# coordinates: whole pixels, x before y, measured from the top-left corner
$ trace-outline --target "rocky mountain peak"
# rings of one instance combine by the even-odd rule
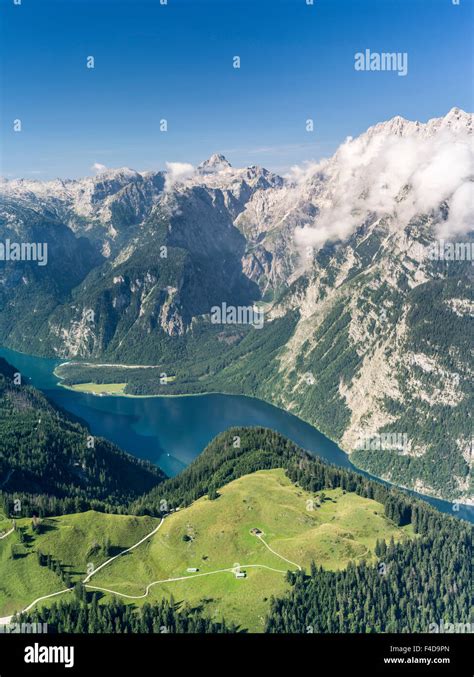
[[[121,167],[119,168],[106,168],[98,172],[94,179],[95,182],[100,182],[104,180],[130,180],[139,177],[140,175],[137,171],[132,169],[128,167]]]
[[[232,167],[229,161],[221,154],[214,153],[206,160],[199,165],[197,169],[201,173],[213,173],[221,171]]]
[[[454,107],[443,117],[433,118],[424,123],[408,120],[400,116],[396,116],[386,121],[377,124],[369,128],[362,138],[367,137],[372,137],[376,135],[392,135],[405,137],[416,135],[422,137],[430,137],[445,129],[458,133],[466,132],[472,134],[473,120],[473,115],[464,111],[458,107]]]
[[[471,134],[473,129],[473,114],[468,113],[457,107],[453,107],[446,115],[442,120],[442,126],[457,130],[464,128],[467,132]]]

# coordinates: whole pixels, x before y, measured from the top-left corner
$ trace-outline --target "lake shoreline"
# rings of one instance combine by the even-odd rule
[[[193,393],[162,395],[131,395],[124,393],[99,394],[76,390],[64,384],[56,369],[66,362],[58,359],[32,356],[5,348],[4,356],[27,376],[33,384],[67,411],[85,420],[93,433],[108,438],[132,455],[147,459],[159,466],[169,476],[175,476],[194,459],[217,434],[232,427],[266,427],[277,431],[310,453],[335,466],[344,467],[381,483],[406,492],[429,503],[442,512],[474,522],[474,513],[472,504],[459,501],[455,503],[431,494],[422,494],[369,473],[353,464],[348,452],[340,447],[332,438],[298,415],[260,397],[219,392]],[[81,396],[94,394],[97,405],[91,403],[91,399]],[[204,403],[200,398],[217,398]],[[461,507],[461,516],[456,509],[456,505]],[[127,421],[136,421],[132,426]],[[253,406],[249,406],[249,400],[253,401]],[[164,457],[171,457],[169,463]]]
[[[289,413],[313,428],[315,430],[326,437],[338,447],[341,451],[345,453],[354,470],[369,477],[394,487],[395,488],[409,492],[414,495],[438,500],[449,504],[454,507],[456,503],[470,508],[474,506],[474,502],[464,501],[450,501],[434,493],[425,493],[417,492],[407,486],[393,483],[387,478],[369,473],[355,464],[351,457],[351,453],[342,447],[339,442],[335,440],[327,433],[322,431],[314,426],[314,424],[294,412],[284,409],[278,405],[261,397],[257,397],[241,393],[237,395],[234,393],[228,393],[221,391],[208,391],[200,393],[165,394],[135,395],[124,393],[117,393],[109,392],[100,393],[84,390],[79,390],[71,386],[61,383],[62,377],[54,369],[53,373],[59,380],[58,385],[69,390],[79,393],[91,395],[98,397],[105,397],[141,399],[198,397],[211,395],[236,396],[244,397],[267,403],[285,413]],[[116,365],[107,364],[109,365],[94,365],[122,368],[134,368],[129,365],[114,364]],[[102,385],[95,383],[91,383],[91,385]],[[76,361],[75,364],[81,364]]]

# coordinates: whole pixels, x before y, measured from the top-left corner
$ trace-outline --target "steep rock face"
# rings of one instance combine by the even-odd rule
[[[355,463],[398,484],[414,487],[433,494],[468,499],[472,496],[470,447],[472,395],[472,350],[469,344],[472,333],[472,319],[469,313],[456,313],[455,308],[470,308],[472,303],[472,271],[469,263],[451,271],[428,260],[429,244],[422,245],[423,233],[429,233],[430,223],[411,227],[414,237],[398,233],[383,237],[383,246],[376,248],[369,264],[360,249],[374,239],[379,243],[383,233],[381,223],[375,222],[365,240],[352,239],[335,253],[319,252],[313,272],[298,280],[270,314],[281,317],[292,308],[300,309],[301,318],[291,338],[279,356],[279,370],[272,383],[282,404],[315,423],[351,453]],[[356,450],[361,440],[369,443],[387,431],[407,437],[404,449]]]
[[[50,317],[57,305],[66,301],[74,289],[103,259],[86,238],[76,237],[67,226],[48,213],[43,214],[10,200],[3,200],[0,207],[0,242],[6,246],[8,242],[18,244],[26,243],[37,248],[38,260],[0,261],[0,336],[2,340],[25,352],[31,351],[50,352],[51,348],[48,325]]]
[[[122,345],[124,331],[138,347],[140,331],[152,335],[183,336],[190,327],[193,317],[209,313],[212,306],[223,302],[249,304],[260,296],[257,285],[245,276],[241,263],[246,247],[245,239],[232,222],[253,194],[281,181],[279,177],[256,167],[234,170],[223,156],[212,156],[189,180],[165,185],[165,174],[152,172],[140,173],[128,169],[108,170],[95,177],[78,181],[29,182],[23,181],[3,182],[2,187],[5,202],[12,205],[8,217],[13,224],[20,223],[19,211],[30,211],[29,223],[36,214],[62,220],[62,227],[70,238],[70,251],[66,257],[52,250],[54,275],[68,279],[67,292],[74,291],[70,299],[52,291],[47,310],[47,324],[30,331],[32,351],[70,357],[99,356]],[[91,253],[93,264],[87,267],[81,265],[82,256],[75,257],[75,243]],[[7,321],[3,341],[19,346],[16,332],[7,333],[11,322]],[[69,257],[75,259],[74,271],[70,276],[65,265]],[[73,234],[87,236],[87,242],[74,238]],[[56,266],[63,268],[60,276]]]
[[[292,209],[285,210],[289,196],[280,194],[272,204],[278,221],[300,235],[301,260],[308,251],[310,261],[302,274],[296,269],[296,281],[269,313],[270,318],[283,317],[290,309],[299,309],[300,319],[290,340],[278,356],[279,370],[271,385],[277,390],[280,403],[315,423],[353,454],[353,462],[393,482],[437,495],[472,500],[472,444],[471,440],[472,378],[472,269],[471,260],[432,261],[433,242],[441,236],[472,244],[472,229],[453,219],[458,191],[472,192],[472,163],[467,163],[458,185],[446,186],[446,166],[438,194],[429,193],[424,212],[420,202],[427,199],[420,187],[426,177],[414,174],[412,182],[396,186],[389,176],[383,178],[388,193],[386,202],[375,204],[380,194],[369,182],[374,179],[372,165],[380,162],[376,147],[390,153],[396,137],[403,137],[403,149],[411,148],[412,137],[422,137],[421,152],[434,148],[430,171],[436,170],[436,153],[443,154],[448,146],[468,152],[472,162],[472,117],[454,108],[446,117],[423,125],[397,119],[376,126],[356,141],[355,161],[349,148],[343,149],[299,186],[288,189],[296,191]],[[379,441],[385,433],[403,436],[403,448],[383,448]],[[298,201],[303,194],[302,204],[313,204],[315,216],[309,225]],[[348,189],[353,186],[349,199],[350,210],[345,210],[342,188]],[[372,154],[362,169],[357,160],[366,152]]]

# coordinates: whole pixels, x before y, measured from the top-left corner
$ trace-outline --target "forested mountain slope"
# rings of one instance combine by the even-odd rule
[[[39,391],[28,385],[17,383],[16,370],[0,357],[0,490],[6,511],[17,517],[34,514],[52,514],[81,511],[91,507],[114,510],[122,510],[128,501],[148,490],[163,480],[164,474],[155,466],[123,452],[107,440],[93,437],[82,423],[73,419],[47,400]],[[15,511],[15,501],[21,505],[19,511]]]

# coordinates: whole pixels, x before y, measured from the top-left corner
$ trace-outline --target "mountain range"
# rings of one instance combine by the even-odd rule
[[[293,168],[285,178],[258,166],[234,169],[223,155],[215,154],[197,167],[169,162],[167,171],[138,172],[127,168],[107,169],[85,179],[47,181],[3,180],[0,186],[0,240],[48,243],[48,266],[38,266],[35,261],[3,262],[0,267],[0,343],[15,350],[73,360],[60,373],[69,382],[106,381],[110,375],[103,363],[155,365],[157,370],[127,370],[127,392],[137,394],[221,391],[259,396],[304,418],[340,444],[356,465],[397,484],[451,500],[472,501],[472,319],[474,315],[471,259],[443,260],[432,254],[441,242],[459,242],[472,252],[473,167],[472,162],[472,115],[454,107],[446,116],[422,123],[396,118],[376,125],[355,139],[348,138],[330,159]],[[210,312],[223,304],[232,308],[256,306],[266,319],[262,328],[246,324],[213,324]],[[394,436],[404,440],[403,446],[386,444]],[[173,375],[173,382],[163,383],[158,374]]]

